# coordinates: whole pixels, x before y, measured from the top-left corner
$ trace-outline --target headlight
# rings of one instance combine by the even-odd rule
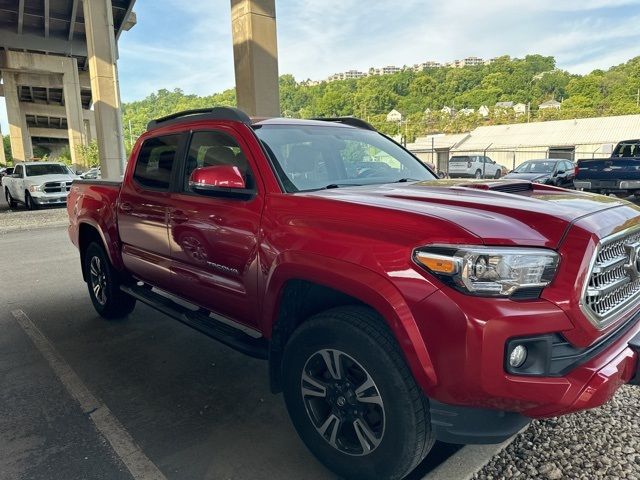
[[[536,183],[544,184],[548,181],[550,177],[546,176],[544,177],[542,177],[534,179],[533,182]]]
[[[38,192],[42,191],[42,186],[40,185],[33,185],[29,186],[29,191],[32,192]]]
[[[548,249],[536,248],[455,246],[436,246],[419,248],[414,251],[414,261],[452,286],[466,293],[483,296],[508,296],[521,289],[530,288],[543,288],[551,282],[555,274],[559,259],[557,253]]]

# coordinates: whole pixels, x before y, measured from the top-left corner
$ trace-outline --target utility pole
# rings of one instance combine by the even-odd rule
[[[640,107],[640,87],[637,92],[636,99],[637,107]]]

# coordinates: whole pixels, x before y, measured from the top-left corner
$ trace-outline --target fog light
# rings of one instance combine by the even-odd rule
[[[517,345],[512,351],[509,357],[509,362],[510,366],[514,368],[518,368],[524,364],[526,360],[527,356],[527,349],[522,345]]]

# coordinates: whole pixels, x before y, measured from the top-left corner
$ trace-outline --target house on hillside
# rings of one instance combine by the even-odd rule
[[[458,111],[459,116],[460,115],[464,115],[467,116],[472,114],[475,113],[475,109],[469,108],[464,108]]]
[[[505,101],[501,102],[497,102],[495,105],[495,108],[499,110],[505,110],[513,108],[514,104],[514,102],[510,101]]]
[[[387,114],[386,118],[387,122],[395,122],[397,123],[402,121],[404,117],[404,115],[399,111],[395,109],[393,109]]]
[[[523,103],[518,103],[513,106],[513,109],[517,116],[518,115],[523,115],[527,113],[527,105]]]
[[[485,105],[482,105],[478,110],[478,112],[481,116],[485,118],[489,116],[490,112],[489,108]]]
[[[452,107],[446,106],[444,106],[440,111],[445,114],[449,115],[453,115],[455,111]]]
[[[554,99],[543,102],[539,105],[539,109],[541,110],[548,109],[560,109],[562,104]]]

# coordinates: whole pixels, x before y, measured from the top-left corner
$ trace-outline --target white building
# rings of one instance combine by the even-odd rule
[[[539,109],[541,110],[548,109],[560,109],[561,107],[561,103],[553,99],[552,100],[546,101],[539,105]]]
[[[454,109],[453,108],[448,106],[444,106],[441,110],[442,113],[446,114],[451,115],[454,113]]]
[[[461,65],[462,67],[483,65],[485,61],[481,58],[473,56],[471,56],[466,58],[461,61]]]
[[[514,113],[515,111],[516,115],[523,115],[527,113],[527,109],[528,109],[527,105],[523,103],[518,103],[513,106]]]
[[[501,110],[505,110],[513,108],[514,104],[514,102],[510,101],[506,101],[502,102],[498,102],[495,104],[495,108]]]
[[[402,113],[399,111],[395,109],[393,109],[387,114],[386,118],[387,122],[393,122],[397,123],[402,121],[404,117]]]
[[[428,161],[437,156],[439,170],[446,170],[448,160],[451,155],[481,155],[486,151],[488,156],[498,163],[512,169],[526,160],[545,158],[565,158],[573,160],[588,158],[605,158],[610,155],[615,144],[622,140],[638,138],[640,130],[640,115],[625,115],[619,116],[537,122],[487,126],[481,126],[466,134],[438,135],[433,141],[431,136],[417,138],[416,142],[406,146],[421,159]],[[432,142],[434,147],[432,152],[431,146]]]
[[[329,77],[328,81],[342,80],[362,78],[367,76],[366,73],[355,70],[350,70],[346,72],[337,73]]]
[[[481,116],[485,118],[489,116],[490,112],[489,108],[485,105],[482,105],[478,110],[478,112]]]
[[[402,71],[402,67],[390,66],[384,66],[386,67],[379,68],[371,67],[369,70],[369,75],[386,75],[398,73]]]
[[[413,65],[413,70],[418,72],[421,71],[433,68],[438,68],[442,66],[439,62],[432,61],[429,61],[418,64]]]
[[[467,116],[475,113],[475,109],[469,108],[463,108],[458,111],[458,114],[461,115]]]

